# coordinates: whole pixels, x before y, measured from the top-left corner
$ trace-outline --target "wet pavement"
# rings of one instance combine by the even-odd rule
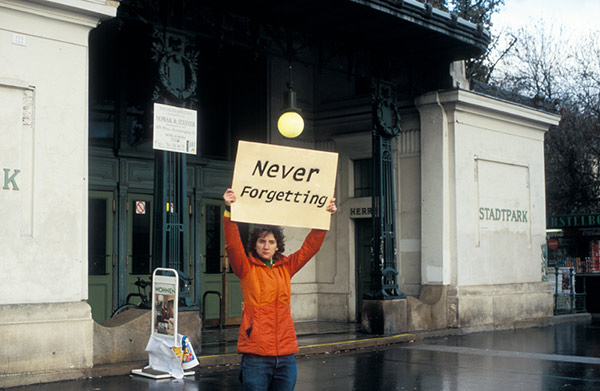
[[[512,330],[480,332],[461,335],[435,336],[412,342],[397,343],[392,345],[358,349],[347,352],[309,354],[299,357],[297,391],[320,390],[430,390],[434,391],[491,390],[600,390],[600,322],[571,322],[542,327]],[[204,368],[193,377],[177,380],[154,380],[132,375],[112,376],[14,388],[10,390],[50,391],[143,390],[175,390],[196,391],[240,389],[238,378],[238,367],[234,364],[217,367]],[[319,334],[300,336],[301,343],[328,341],[361,337],[363,341],[376,340],[357,331],[355,325],[347,325],[345,330],[332,330]],[[213,348],[220,346],[215,339]],[[219,334],[227,342],[224,334]]]
[[[366,335],[360,331],[360,325],[356,323],[328,322],[297,322],[295,326],[299,346],[328,343],[342,341],[357,340],[371,338],[373,335]],[[201,355],[236,354],[237,340],[239,327],[229,327],[221,331],[216,328],[213,328],[203,331],[202,338]]]

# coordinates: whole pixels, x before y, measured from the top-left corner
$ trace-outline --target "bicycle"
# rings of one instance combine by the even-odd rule
[[[126,304],[122,305],[115,309],[111,315],[111,318],[116,316],[128,310],[133,309],[152,309],[152,303],[150,299],[147,294],[146,289],[151,286],[151,282],[143,279],[137,276],[137,281],[134,282],[138,289],[138,293],[131,293],[127,296],[126,300]],[[134,297],[139,297],[140,301],[138,304],[132,304],[130,300]]]

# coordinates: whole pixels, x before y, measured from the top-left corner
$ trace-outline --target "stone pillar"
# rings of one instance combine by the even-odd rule
[[[0,3],[0,51],[3,61],[0,71],[0,165],[5,184],[0,190],[1,217],[4,223],[0,228],[0,269],[6,271],[0,292],[0,384],[7,387],[82,376],[92,364],[93,338],[93,323],[87,299],[87,235],[88,171],[87,159],[88,137],[88,35],[100,19],[115,16],[117,3],[103,0],[28,1],[13,0]]]
[[[448,286],[446,298],[442,295],[439,303],[424,297],[422,303],[430,306],[431,315],[447,305],[447,323],[449,327],[486,327],[503,328],[536,321],[552,313],[551,292],[547,284],[542,282],[541,247],[545,240],[544,132],[552,125],[558,124],[559,116],[461,89],[429,93],[417,98],[415,102],[421,118],[422,208],[422,292],[433,285]],[[410,309],[420,307],[419,303],[409,302]],[[421,327],[416,320],[410,327]]]
[[[406,332],[408,330],[407,309],[407,299],[393,299],[389,300],[363,300],[362,309],[362,316],[361,325],[363,330],[368,333],[382,335]]]
[[[453,192],[453,138],[448,127],[448,119],[444,107],[440,102],[437,92],[424,95],[416,99],[416,105],[420,113],[421,125],[421,256],[421,284],[445,285],[450,284],[452,279],[451,260],[454,256],[454,245],[452,241],[451,228],[454,223]]]

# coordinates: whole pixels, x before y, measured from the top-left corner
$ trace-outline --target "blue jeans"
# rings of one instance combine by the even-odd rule
[[[294,354],[279,356],[263,356],[251,354],[244,354],[242,358],[240,373],[240,379],[243,391],[291,391],[294,389],[297,377],[297,366]]]

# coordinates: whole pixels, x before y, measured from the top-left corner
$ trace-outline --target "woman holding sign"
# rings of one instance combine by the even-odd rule
[[[327,231],[314,229],[309,233],[300,249],[289,256],[283,255],[284,247],[284,238],[281,228],[272,226],[258,226],[251,232],[247,256],[236,223],[231,221],[229,207],[237,200],[233,189],[227,189],[223,196],[227,209],[223,218],[227,254],[234,273],[240,278],[244,301],[242,319],[238,337],[237,352],[243,354],[240,372],[240,378],[243,390],[293,390],[296,382],[297,368],[294,354],[298,352],[296,336],[290,307],[291,287],[291,277],[303,267],[320,249]],[[325,209],[333,215],[337,210],[333,197]]]

